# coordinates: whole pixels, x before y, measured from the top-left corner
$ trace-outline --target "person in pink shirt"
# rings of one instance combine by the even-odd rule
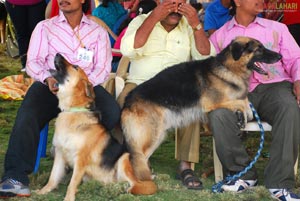
[[[272,139],[270,149],[270,159],[265,169],[264,180],[265,187],[270,191],[271,196],[279,200],[300,200],[300,197],[288,190],[295,187],[294,165],[298,155],[298,151],[300,130],[300,112],[299,108],[300,102],[300,49],[292,36],[289,32],[287,26],[279,22],[258,17],[257,16],[263,9],[263,0],[234,0],[236,7],[236,15],[213,34],[210,38],[218,53],[225,48],[232,40],[238,36],[245,36],[254,38],[263,43],[265,47],[281,54],[283,59],[274,64],[260,64],[268,73],[268,75],[260,75],[255,72],[251,75],[250,81],[248,98],[255,108],[262,120],[268,122],[272,127]],[[216,150],[222,164],[225,175],[232,175],[241,171],[249,165],[250,159],[243,145],[239,136],[240,130],[237,124],[237,118],[235,114],[225,109],[219,109],[209,113],[209,119],[210,125],[216,144]],[[221,187],[225,191],[240,192],[257,185],[257,174],[255,168],[252,168],[243,176],[238,180],[226,183]]]
[[[4,172],[0,186],[0,197],[23,196],[30,196],[29,181],[28,174],[33,172],[39,140],[39,132],[49,121],[57,116],[60,111],[58,107],[58,100],[55,94],[60,89],[56,81],[49,72],[50,69],[54,69],[54,58],[57,53],[61,54],[71,63],[80,67],[85,71],[94,87],[95,95],[95,104],[89,109],[99,111],[102,116],[98,118],[108,131],[113,129],[119,121],[120,115],[120,109],[114,98],[100,85],[107,79],[111,70],[111,64],[112,56],[109,38],[105,29],[101,27],[93,21],[87,18],[82,9],[86,4],[80,0],[58,0],[60,11],[59,15],[50,19],[42,21],[38,24],[34,30],[30,41],[26,71],[30,76],[36,80],[29,89],[18,111],[14,126],[11,135],[7,152],[5,157]]]

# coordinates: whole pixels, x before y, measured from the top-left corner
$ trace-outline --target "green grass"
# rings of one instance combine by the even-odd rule
[[[236,200],[250,201],[255,200],[272,200],[269,196],[268,192],[263,186],[263,169],[268,159],[260,157],[256,165],[259,172],[259,187],[241,194],[224,193],[222,194],[215,194],[211,192],[211,187],[214,183],[214,175],[212,174],[206,178],[201,178],[202,172],[208,172],[213,168],[212,147],[212,137],[201,137],[200,162],[196,165],[195,172],[201,179],[205,189],[201,191],[188,190],[182,186],[180,181],[175,180],[175,174],[179,162],[174,159],[174,133],[171,132],[166,140],[153,155],[150,160],[153,169],[153,173],[157,175],[154,181],[158,186],[158,191],[155,195],[147,196],[135,196],[126,193],[127,183],[125,182],[107,185],[94,181],[87,182],[80,185],[76,198],[83,201],[88,200],[96,201],[105,200],[136,201],[159,201],[196,200],[213,201],[217,200],[221,201]],[[5,101],[0,99],[0,173],[2,176],[4,158],[9,138],[10,133],[20,101]],[[49,152],[51,145],[51,141],[53,134],[53,123],[51,121],[48,142],[47,157],[42,159],[38,173],[29,177],[31,181],[30,186],[32,190],[39,189],[47,182],[52,166],[53,160],[50,156]],[[18,59],[13,59],[6,56],[4,46],[0,44],[0,79],[8,75],[18,74],[21,67]],[[44,196],[37,195],[33,192],[31,197],[25,200],[43,200],[52,201],[63,200],[71,174],[68,174],[58,188],[52,192]],[[259,135],[253,135],[244,141],[251,155],[254,155],[259,145]],[[12,200],[24,200],[20,198],[13,198]],[[264,151],[268,151],[265,147]]]

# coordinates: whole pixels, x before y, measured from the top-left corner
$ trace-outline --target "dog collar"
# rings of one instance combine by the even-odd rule
[[[72,107],[67,111],[65,112],[86,112],[91,111],[87,108],[83,107]]]

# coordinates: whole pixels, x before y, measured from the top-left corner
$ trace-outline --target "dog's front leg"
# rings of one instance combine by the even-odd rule
[[[40,190],[36,191],[37,194],[45,194],[51,191],[55,188],[56,188],[60,181],[63,177],[65,174],[65,162],[60,151],[56,151],[54,162],[51,173],[50,177],[47,184]]]
[[[77,191],[77,188],[80,183],[81,182],[83,177],[85,173],[85,166],[84,164],[80,164],[79,160],[77,160],[74,165],[74,167],[72,177],[70,183],[68,187],[66,197],[65,195],[64,201],[75,201],[75,195]]]
[[[238,110],[234,113],[236,113],[237,119],[237,124],[240,129],[246,128],[245,127],[246,123],[245,123],[246,121],[244,112],[243,112],[239,110]]]
[[[253,113],[250,107],[249,102],[247,97],[244,101],[245,104],[244,109],[245,107],[244,111],[237,110],[239,111],[236,112],[238,119],[238,126],[241,128],[245,128],[246,124],[253,119]],[[242,116],[243,114],[243,118]]]
[[[246,111],[247,113],[247,108],[249,108],[249,106],[248,99],[237,99],[239,100],[234,100],[224,101],[217,104],[211,105],[206,106],[204,111],[207,112],[209,112],[213,110],[221,108],[225,108],[230,110],[236,113],[237,117],[238,123],[239,128],[244,128],[246,124],[247,116]]]

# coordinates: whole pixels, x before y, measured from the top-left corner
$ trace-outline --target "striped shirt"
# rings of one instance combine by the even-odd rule
[[[34,5],[39,3],[43,1],[44,0],[7,0],[10,4],[17,5]]]
[[[88,76],[94,86],[103,83],[108,77],[111,70],[111,62],[112,58],[111,47],[107,31],[94,22],[90,20],[84,15],[81,20],[80,25],[72,29],[61,11],[59,15],[50,19],[42,21],[37,25],[32,34],[28,51],[27,56],[26,73],[36,80],[43,82],[47,78],[51,76],[49,69],[55,69],[54,62],[54,58],[57,53],[62,54],[69,62],[82,68]],[[78,50],[83,46],[88,50],[93,52],[93,58],[91,62],[83,61],[77,59]]]

